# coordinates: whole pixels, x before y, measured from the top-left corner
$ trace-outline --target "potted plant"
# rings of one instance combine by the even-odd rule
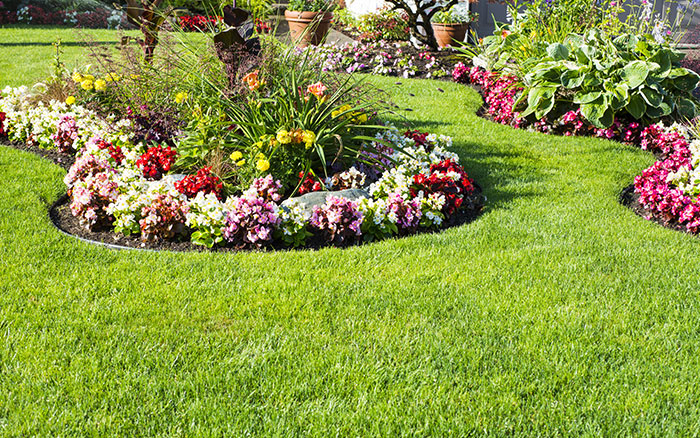
[[[478,14],[472,12],[467,10],[464,5],[455,5],[446,10],[442,10],[434,14],[431,20],[431,24],[435,38],[439,47],[443,48],[455,42],[463,42],[469,26],[469,23],[477,18]]]
[[[289,25],[291,39],[295,43],[297,47],[305,47],[309,45],[318,45],[324,40],[329,29],[333,15],[330,11],[330,4],[325,0],[290,0],[284,15]]]

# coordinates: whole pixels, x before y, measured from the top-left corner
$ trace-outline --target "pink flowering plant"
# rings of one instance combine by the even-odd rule
[[[310,220],[311,226],[329,242],[341,246],[350,245],[359,241],[362,234],[361,227],[364,217],[356,202],[344,198],[333,196],[329,196],[323,205],[314,207]]]

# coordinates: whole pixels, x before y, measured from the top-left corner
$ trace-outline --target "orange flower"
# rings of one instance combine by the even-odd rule
[[[265,82],[259,79],[258,74],[259,76],[259,69],[249,73],[242,78],[242,81],[247,84],[248,88],[252,91],[254,91],[261,87]]]
[[[295,143],[302,143],[303,141],[303,131],[300,129],[296,129],[291,132],[290,133],[292,138],[292,142]]]
[[[504,29],[503,31],[502,29],[501,36],[503,38],[505,38],[512,33],[512,32],[506,29]]]
[[[327,89],[328,88],[324,85],[319,80],[319,82],[312,84],[307,87],[307,93],[313,94],[316,98],[321,99],[324,97],[324,94]]]

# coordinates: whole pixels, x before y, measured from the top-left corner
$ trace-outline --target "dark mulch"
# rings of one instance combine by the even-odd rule
[[[71,212],[69,206],[70,200],[67,194],[63,194],[50,208],[48,214],[53,224],[63,233],[91,243],[105,245],[115,249],[135,249],[202,252],[206,251],[221,252],[234,252],[247,250],[230,247],[218,247],[211,249],[196,245],[189,241],[142,241],[139,236],[125,236],[115,233],[111,229],[87,230]],[[463,225],[473,221],[481,214],[485,199],[480,186],[474,184],[476,189],[474,194],[465,198],[463,205],[467,207],[451,217],[440,230],[420,230],[418,234],[440,232],[445,229]],[[45,150],[35,147],[9,143],[3,143],[7,146],[26,151],[32,152],[68,170],[75,160],[75,157],[52,150]],[[303,249],[318,249],[328,246],[326,238],[319,234],[315,234],[307,240],[307,246]],[[280,242],[270,247],[261,250],[288,250]],[[363,242],[353,242],[350,246],[361,244]]]

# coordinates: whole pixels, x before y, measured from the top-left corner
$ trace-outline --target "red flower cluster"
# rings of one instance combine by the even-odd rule
[[[148,148],[146,153],[140,156],[136,163],[142,170],[144,177],[151,179],[160,179],[164,173],[168,172],[175,161],[177,154],[176,150],[175,150],[170,147],[163,147],[159,145]]]
[[[4,137],[8,135],[7,134],[5,131],[4,126],[4,122],[6,118],[6,113],[2,112],[0,112],[0,137]]]
[[[268,34],[270,33],[272,29],[270,24],[266,21],[256,18],[255,21],[255,25],[256,31],[257,33]]]
[[[517,80],[515,77],[487,71],[476,67],[472,67],[469,75],[469,79],[472,83],[480,85],[484,94],[484,98],[488,113],[493,117],[496,122],[507,125],[518,127],[522,122],[518,114],[513,112],[513,107],[516,99],[522,91],[521,87],[516,86]]]
[[[200,168],[195,175],[189,175],[175,183],[175,188],[181,193],[190,198],[194,198],[198,193],[202,192],[205,194],[214,193],[219,200],[223,200],[222,193],[223,184],[219,178],[211,173],[211,166]]]
[[[120,146],[116,146],[109,142],[102,140],[98,140],[95,145],[101,150],[107,150],[112,159],[119,165],[120,165],[125,158],[124,154]]]
[[[472,181],[468,176],[463,167],[448,159],[430,166],[430,174],[426,175],[421,173],[413,176],[413,184],[410,190],[411,196],[416,197],[421,190],[425,196],[435,193],[439,193],[445,196],[445,204],[442,211],[447,216],[452,215],[462,204],[464,196],[473,192],[474,188]]]
[[[307,174],[305,180],[304,178],[305,174],[302,170],[299,174],[300,180],[304,180],[299,188],[299,194],[303,194],[322,190],[322,185],[318,180],[314,178],[314,175],[310,172]]]
[[[414,140],[416,146],[430,146],[427,140],[428,133],[423,133],[417,130],[409,130],[403,133],[404,138],[409,138]]]
[[[196,31],[202,31],[206,30],[211,27],[216,26],[219,21],[221,21],[221,17],[215,16],[191,15],[185,15],[178,18],[178,24],[182,30],[187,31],[195,32]]]

